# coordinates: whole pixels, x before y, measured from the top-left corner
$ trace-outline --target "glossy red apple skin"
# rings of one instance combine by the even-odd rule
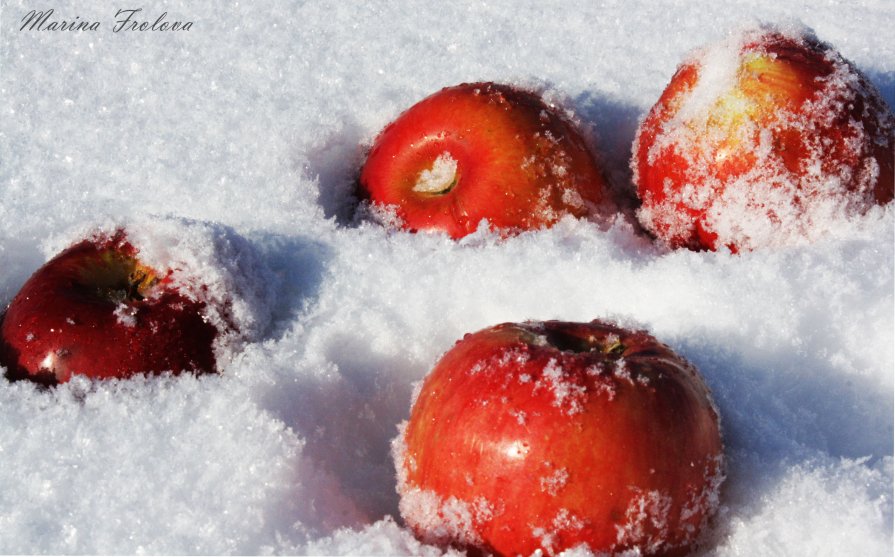
[[[808,209],[812,204],[833,202],[843,204],[848,215],[862,214],[874,206],[891,202],[895,185],[895,117],[869,81],[833,48],[808,34],[773,31],[745,33],[741,48],[735,88],[718,96],[705,122],[683,115],[683,107],[692,99],[705,71],[706,53],[681,65],[639,128],[633,149],[632,166],[637,193],[643,204],[638,216],[645,227],[669,246],[711,251],[725,245],[734,252],[764,247],[777,241],[769,237],[756,240],[714,224],[714,219],[727,217],[722,198],[739,181],[745,188],[770,185],[771,195],[758,193],[749,202],[746,218],[764,219],[769,227],[778,226],[788,212],[792,223],[812,218]],[[778,238],[795,232],[795,225],[783,223]],[[800,235],[814,237],[818,231],[811,230]]]
[[[468,83],[443,89],[408,109],[378,135],[361,172],[360,187],[374,204],[396,207],[405,228],[412,230],[442,230],[456,239],[475,231],[481,219],[487,219],[493,228],[509,231],[526,230],[549,226],[567,213],[582,218],[604,209],[610,197],[600,169],[584,140],[573,124],[533,93],[495,83]],[[443,194],[413,191],[420,177],[445,152],[456,162],[456,184]]]
[[[546,322],[499,325],[464,337],[445,354],[425,379],[394,450],[403,518],[422,540],[432,543],[453,544],[503,555],[530,554],[539,549],[551,555],[586,543],[592,552],[617,552],[637,548],[646,555],[682,555],[693,548],[715,507],[722,478],[723,452],[718,416],[707,388],[694,368],[648,334],[596,321],[589,323]]]
[[[143,372],[215,371],[215,360],[212,346],[218,330],[203,319],[203,303],[186,297],[171,285],[168,277],[140,264],[134,247],[119,234],[111,238],[85,240],[68,248],[36,271],[23,286],[0,319],[0,361],[7,369],[7,377],[12,380],[27,379],[49,385],[66,382],[75,374],[93,378],[124,378]],[[138,292],[138,287],[147,286],[146,292]],[[150,277],[155,284],[149,287]]]

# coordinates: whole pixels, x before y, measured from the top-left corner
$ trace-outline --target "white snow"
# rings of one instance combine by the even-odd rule
[[[893,389],[895,385],[895,209],[890,206],[843,225],[813,242],[743,254],[668,251],[640,236],[625,217],[607,226],[565,218],[553,228],[503,239],[484,228],[457,243],[440,234],[408,234],[369,220],[354,220],[354,182],[366,149],[384,125],[417,101],[445,86],[485,79],[541,87],[586,125],[615,188],[631,187],[628,159],[635,130],[687,53],[754,22],[801,20],[866,74],[890,106],[895,103],[891,1],[867,0],[850,4],[759,0],[748,5],[703,1],[671,5],[648,2],[459,1],[443,4],[314,2],[170,2],[143,6],[143,19],[194,20],[190,32],[111,32],[118,6],[106,1],[53,2],[58,19],[102,22],[97,32],[19,31],[21,17],[39,5],[13,0],[0,5],[0,306],[8,303],[31,273],[80,233],[125,222],[155,261],[178,261],[215,285],[214,295],[242,292],[233,312],[250,333],[218,375],[144,378],[96,383],[77,380],[47,392],[27,383],[0,383],[0,553],[349,554],[440,555],[441,549],[419,543],[400,522],[390,443],[408,414],[414,385],[462,334],[506,321],[607,318],[647,329],[694,364],[706,378],[722,416],[729,464],[720,509],[699,555],[891,555],[893,547]]]
[[[456,178],[457,170],[457,162],[448,152],[444,152],[436,158],[431,168],[423,170],[420,174],[417,183],[413,186],[413,191],[424,193],[431,193],[436,194],[448,191],[452,186]]]
[[[536,383],[534,388],[535,392],[542,387],[553,395],[553,405],[567,415],[571,416],[583,411],[586,398],[586,387],[567,379],[564,374],[562,364],[551,358],[544,367],[541,377]]]

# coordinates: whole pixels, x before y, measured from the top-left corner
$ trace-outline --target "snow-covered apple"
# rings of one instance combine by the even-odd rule
[[[40,268],[28,279],[0,319],[0,361],[7,369],[9,379],[29,379],[46,384],[66,383],[75,373],[94,378],[123,378],[142,372],[215,371],[213,344],[219,331],[204,316],[204,302],[191,298],[171,283],[171,270],[150,268],[140,261],[138,252],[127,240],[123,232],[111,236],[86,239],[68,248]]]
[[[637,214],[645,227],[670,246],[714,250],[724,245],[736,252],[769,246],[791,245],[815,239],[836,225],[892,200],[895,183],[895,117],[870,82],[835,50],[804,29],[766,28],[735,34],[724,42],[699,50],[680,66],[660,98],[640,126],[634,144],[631,164],[642,205]]]
[[[534,93],[495,83],[468,83],[443,89],[408,109],[378,135],[361,172],[360,183],[362,190],[375,205],[394,206],[405,228],[412,230],[442,230],[456,239],[472,233],[484,218],[494,228],[510,232],[550,226],[565,214],[581,217],[597,214],[607,207],[609,194],[601,172],[588,146],[572,122]]]
[[[692,366],[646,332],[628,330],[608,322],[577,323],[552,321],[501,324],[466,336],[442,357],[416,393],[410,416],[393,444],[401,513],[407,524],[426,542],[455,545],[503,555],[529,555],[539,550],[551,555],[583,545],[595,553],[638,550],[644,555],[682,555],[694,547],[716,507],[723,475],[723,452],[718,415],[703,379]]]

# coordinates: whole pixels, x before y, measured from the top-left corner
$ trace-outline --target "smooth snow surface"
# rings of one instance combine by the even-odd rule
[[[19,30],[22,18],[39,4],[3,0],[0,16],[0,304],[7,304],[32,272],[80,233],[111,222],[145,223],[141,236],[158,257],[192,258],[210,276],[221,286],[229,280],[220,269],[243,269],[230,278],[247,292],[241,315],[259,329],[216,376],[147,378],[99,383],[77,380],[48,392],[29,384],[0,381],[0,553],[264,553],[440,555],[441,549],[422,545],[401,524],[389,445],[409,411],[414,385],[462,334],[505,321],[609,318],[648,330],[701,369],[718,405],[727,442],[728,471],[718,516],[700,555],[891,555],[893,546],[893,443],[895,210],[889,205],[806,245],[743,254],[670,252],[641,237],[626,217],[608,226],[565,218],[554,228],[502,240],[483,228],[458,243],[438,234],[408,234],[354,216],[353,182],[370,142],[387,123],[415,102],[445,86],[487,79],[536,87],[588,125],[609,178],[619,190],[631,187],[628,161],[635,129],[689,51],[756,22],[800,20],[866,74],[891,107],[895,102],[895,6],[887,0],[848,3],[762,0],[752,3],[560,2],[499,0],[486,2],[164,2],[144,5],[140,20],[194,21],[189,32],[114,32],[115,3],[53,1],[54,19],[101,21],[97,32]]]

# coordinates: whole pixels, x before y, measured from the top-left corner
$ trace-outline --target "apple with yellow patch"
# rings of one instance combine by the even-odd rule
[[[137,250],[120,231],[114,235],[86,239],[68,248],[41,267],[28,279],[0,319],[0,363],[6,367],[9,379],[28,379],[48,385],[66,382],[75,374],[95,378],[125,378],[141,372],[215,372],[214,342],[220,332],[205,316],[205,302],[187,295],[172,282],[170,269],[154,269],[142,263]]]
[[[734,251],[807,243],[827,233],[831,228],[892,200],[895,183],[895,117],[869,81],[834,49],[805,30],[766,28],[737,34],[720,43],[698,51],[680,66],[662,95],[641,124],[634,143],[631,165],[641,205],[637,215],[646,228],[669,246],[713,250],[724,246]]]

